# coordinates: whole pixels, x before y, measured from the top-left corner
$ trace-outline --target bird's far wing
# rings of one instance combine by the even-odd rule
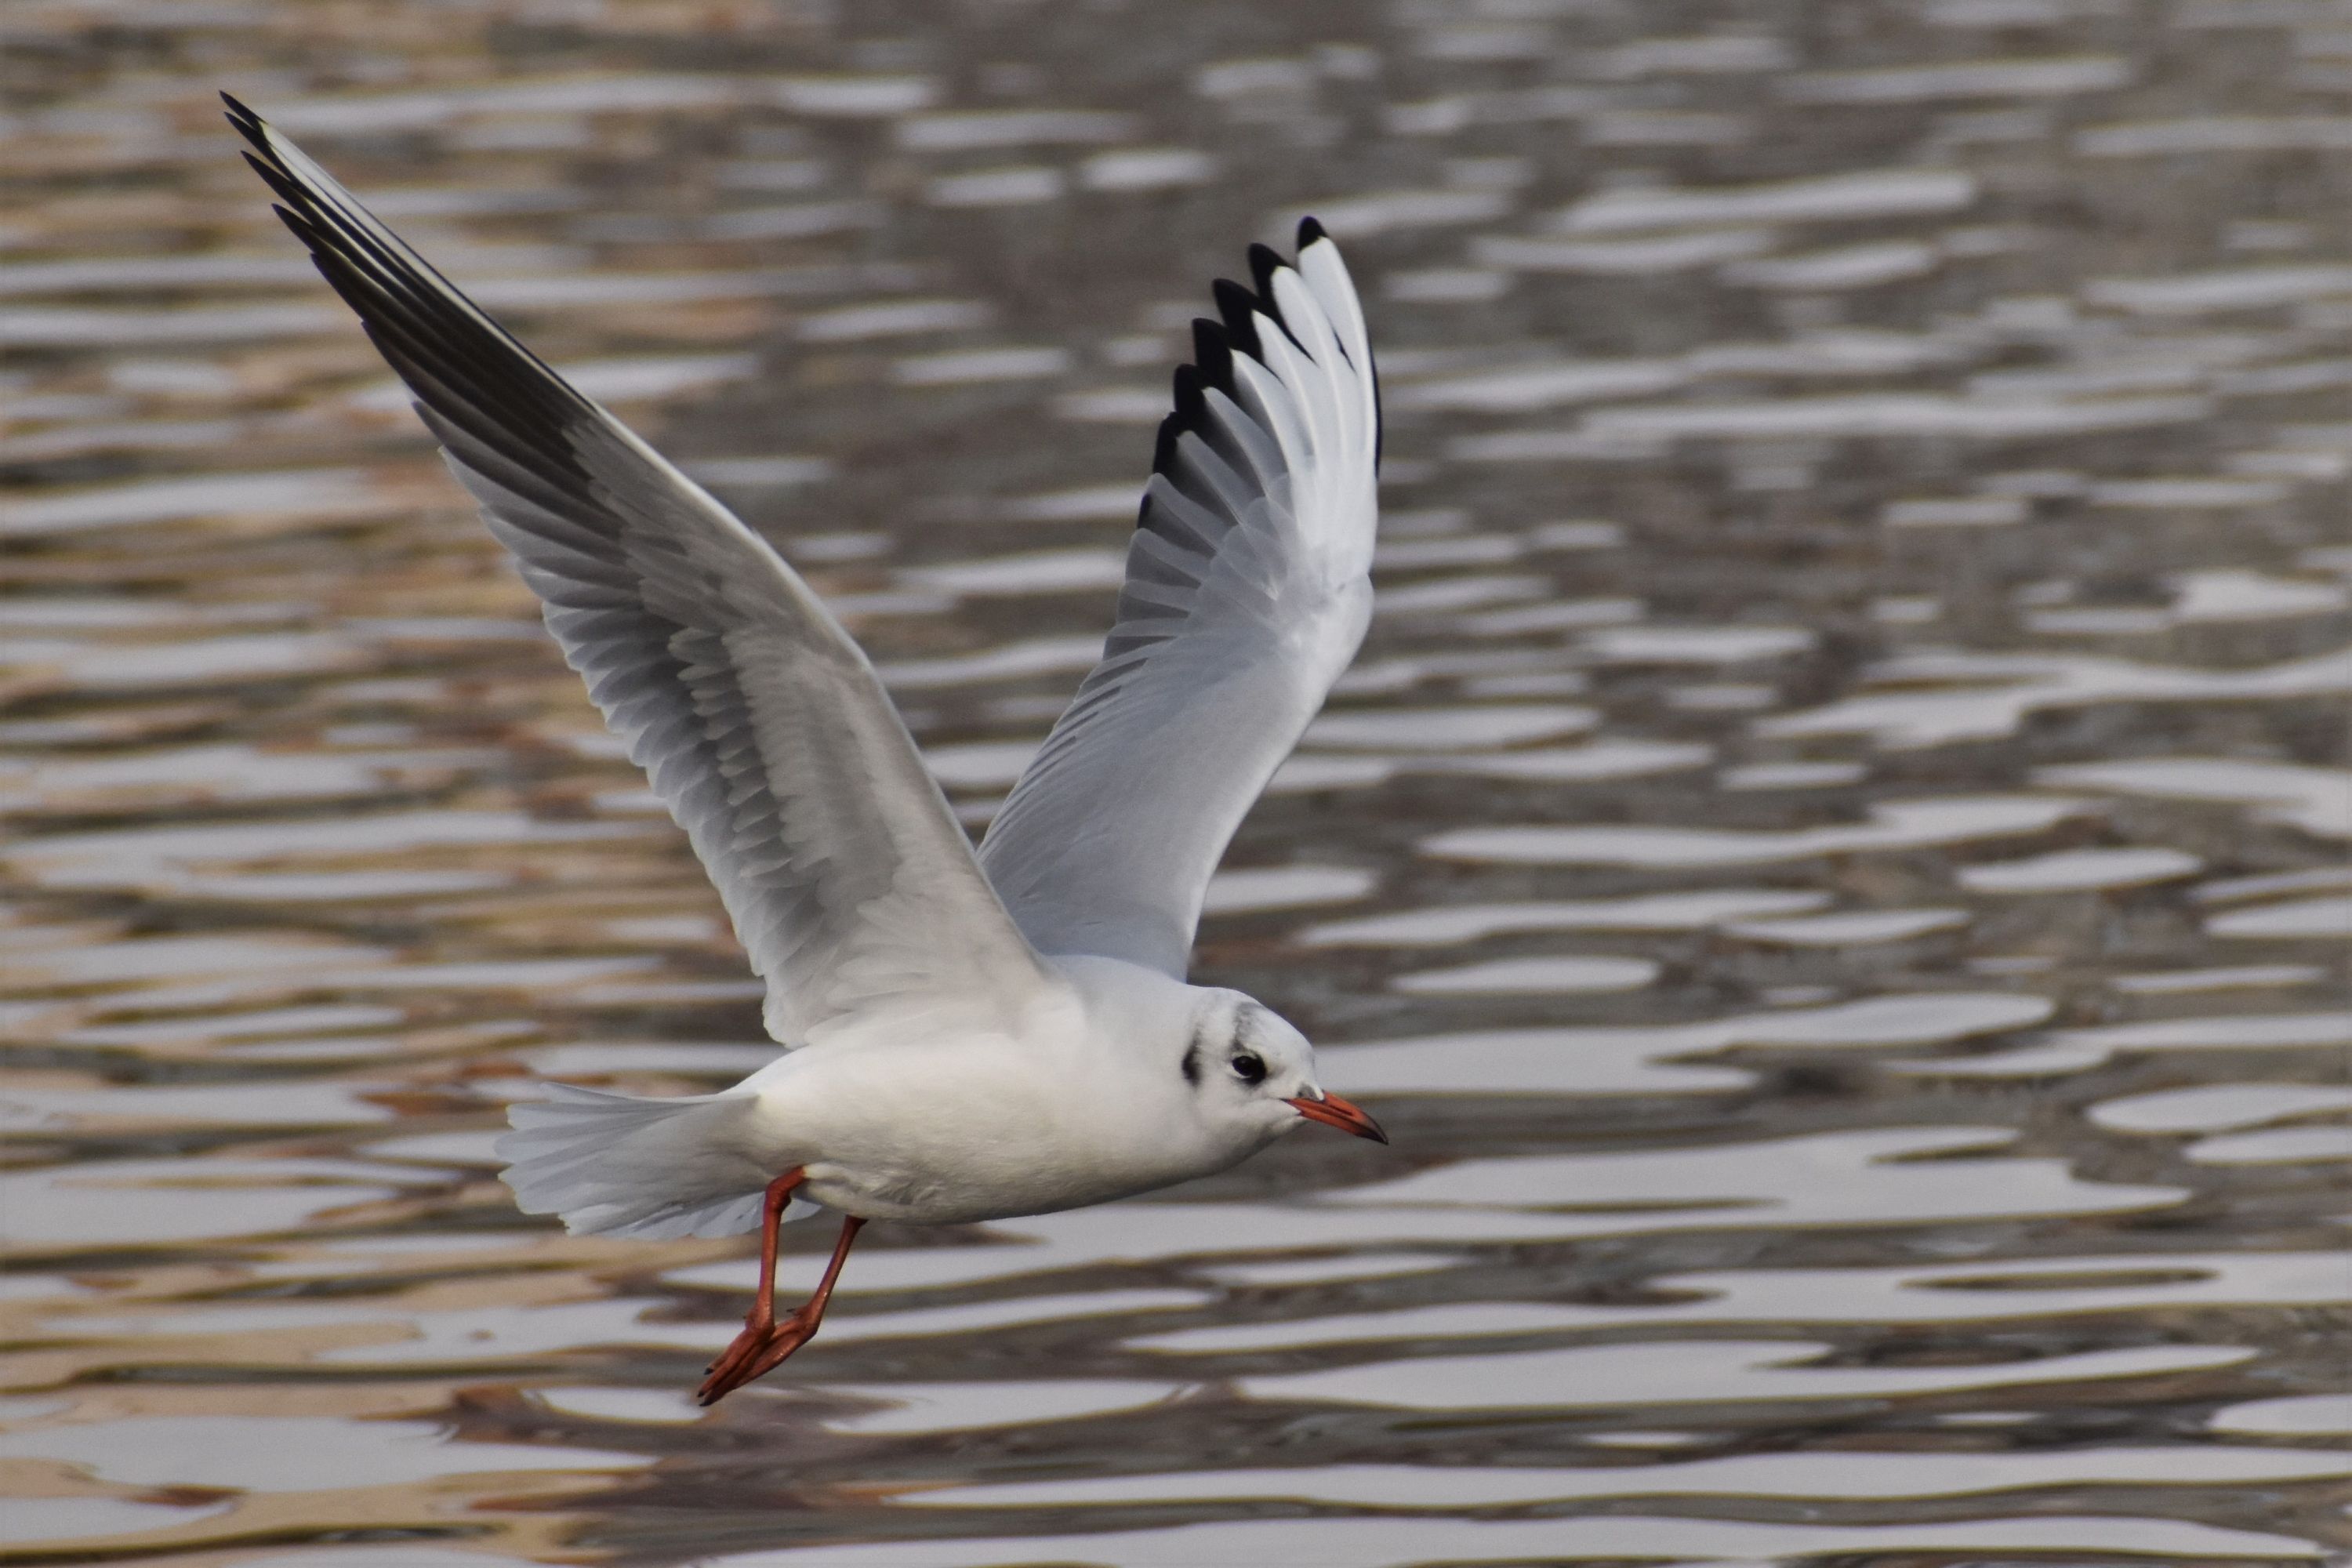
[[[1359,647],[1370,619],[1381,410],[1363,311],[1334,244],[1311,219],[1301,225],[1295,268],[1261,246],[1250,252],[1255,290],[1221,280],[1214,292],[1223,321],[1195,322],[1195,363],[1175,372],[1175,411],[1164,421],[1106,650],[982,838],[981,863],[1037,952],[1121,958],[1183,976],[1207,882],[1234,830]]]
[[[612,728],[688,836],[767,990],[766,1026],[780,1042],[797,1047],[847,1024],[981,1012],[1007,1023],[1045,978],[1035,955],[1003,909],[866,657],[797,574],[742,522],[488,318],[293,144],[232,99],[230,120],[255,150],[247,158],[284,203],[278,210],[407,387],[459,478],[543,605],[545,622]]]

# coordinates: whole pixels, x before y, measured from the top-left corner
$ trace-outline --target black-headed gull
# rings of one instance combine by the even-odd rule
[[[711,875],[766,994],[765,1026],[786,1052],[722,1094],[650,1100],[563,1086],[516,1108],[499,1150],[520,1206],[583,1232],[658,1237],[761,1232],[761,1283],[748,1322],[699,1389],[706,1405],[776,1365],[814,1334],[853,1238],[866,1219],[973,1222],[1093,1205],[1223,1170],[1308,1120],[1385,1142],[1370,1115],[1317,1084],[1311,1047],[1297,1028],[1247,995],[1184,980],[1206,884],[1233,832],[1356,652],[1370,619],[1381,413],[1364,316],[1336,246],[1311,219],[1299,226],[1296,264],[1253,247],[1254,288],[1217,283],[1218,321],[1194,323],[1195,363],[1178,369],[1107,648],[973,851],[865,655],[782,557],[721,505],[494,323],[289,142],[232,98],[229,116],[321,273],[357,313],[544,608],[546,625]],[[772,1303],[778,1225],[822,1206],[845,1216],[832,1259],[811,1301],[779,1320]]]

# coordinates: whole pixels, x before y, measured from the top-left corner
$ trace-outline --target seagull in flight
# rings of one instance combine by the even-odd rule
[[[971,1223],[1095,1205],[1225,1170],[1308,1121],[1385,1143],[1371,1116],[1318,1084],[1311,1046],[1297,1028],[1247,994],[1185,979],[1206,884],[1237,826],[1358,650],[1370,619],[1381,411],[1364,315],[1336,245],[1312,218],[1298,226],[1295,261],[1253,247],[1250,287],[1221,280],[1173,384],[1105,649],[974,850],[864,653],[773,546],[492,321],[280,132],[223,95],[279,215],[356,314],[538,599],[549,631],[696,850],[766,992],[764,1025],[783,1053],[723,1093],[649,1099],[552,1084],[548,1098],[517,1104],[497,1149],[522,1211],[560,1215],[570,1231],[655,1238],[761,1234],[760,1286],[744,1327],[699,1385],[704,1405],[771,1371],[814,1335],[858,1228],[870,1219]],[[837,1244],[814,1297],[780,1317],[772,1299],[779,1225],[823,1210],[843,1216]]]

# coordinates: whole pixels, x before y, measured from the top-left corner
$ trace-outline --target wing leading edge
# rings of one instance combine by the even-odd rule
[[[1044,978],[1034,952],[1007,916],[866,658],[787,563],[732,514],[500,329],[304,154],[236,100],[226,99],[252,164],[282,201],[278,210],[400,377],[496,536],[513,554],[566,658],[693,844],[768,992],[767,1027],[790,1046],[887,1020],[903,1029],[942,1016],[1006,1026]]]

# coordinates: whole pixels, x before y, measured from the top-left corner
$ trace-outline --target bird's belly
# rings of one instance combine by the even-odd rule
[[[943,1158],[936,1148],[897,1152],[877,1150],[853,1161],[817,1160],[808,1163],[803,1193],[831,1209],[866,1218],[941,1224],[979,1222],[1080,1207],[1150,1191],[1202,1172],[1166,1170],[1165,1163],[1034,1160],[1023,1162],[989,1158]]]
[[[1163,1127],[1122,1127],[1115,1121],[1057,1115],[1042,1099],[1021,1104],[933,1100],[925,1105],[900,1104],[857,1125],[831,1127],[804,1158],[804,1194],[837,1211],[864,1217],[931,1223],[966,1223],[1074,1208],[1142,1193],[1223,1168],[1249,1151],[1213,1150],[1166,1136]]]

